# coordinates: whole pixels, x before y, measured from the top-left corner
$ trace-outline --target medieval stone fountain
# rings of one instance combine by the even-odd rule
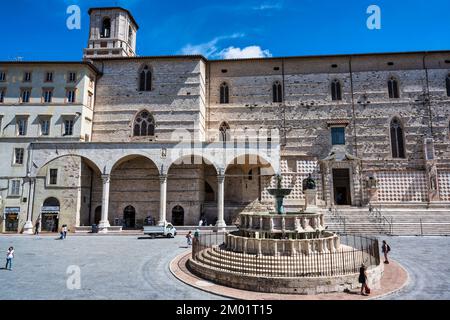
[[[368,268],[370,286],[374,289],[378,287],[382,274],[383,267],[380,263],[377,240],[363,237],[344,237],[347,243],[341,243],[342,237],[332,232],[327,231],[324,225],[324,215],[316,203],[315,181],[309,176],[304,182],[305,209],[298,212],[286,212],[283,204],[284,198],[290,194],[291,189],[281,187],[282,176],[277,175],[277,187],[267,190],[275,199],[275,212],[240,212],[239,231],[215,235],[204,235],[194,244],[192,256],[188,261],[188,266],[191,271],[199,276],[224,285],[240,289],[264,292],[314,294],[341,291],[359,286],[357,279],[358,269],[363,262]]]

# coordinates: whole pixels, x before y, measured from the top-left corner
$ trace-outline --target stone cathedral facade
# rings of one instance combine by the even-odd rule
[[[274,183],[274,173],[282,173],[284,186],[294,188],[286,202],[291,211],[304,206],[302,182],[310,174],[316,180],[319,206],[349,208],[380,204],[384,206],[417,208],[450,206],[450,52],[424,52],[220,60],[209,60],[202,56],[138,56],[136,52],[138,25],[130,12],[122,8],[91,8],[89,41],[81,62],[0,62],[0,148],[1,152],[0,185],[1,232],[31,232],[39,220],[41,231],[57,231],[64,223],[73,231],[97,223],[102,231],[139,228],[145,223],[170,221],[176,225],[197,225],[200,218],[221,227],[232,223],[238,213],[251,207],[270,206],[273,201],[265,189]],[[264,148],[248,148],[255,137],[266,144]],[[187,146],[180,151],[180,144]]]

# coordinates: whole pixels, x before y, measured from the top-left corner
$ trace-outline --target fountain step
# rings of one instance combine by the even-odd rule
[[[268,257],[261,256],[257,258],[251,255],[244,255],[237,253],[229,255],[222,251],[220,253],[215,250],[207,249],[198,254],[196,261],[206,266],[228,271],[233,272],[264,275],[264,274],[276,277],[291,276],[320,275],[332,272],[330,268],[332,266],[334,274],[338,274],[343,269],[343,265],[341,259],[336,259],[332,262],[327,255],[322,255],[298,256],[299,259],[291,260],[293,262],[297,262],[289,265],[286,264],[286,257],[280,257],[276,256]],[[353,269],[357,272],[357,268],[362,260],[355,263],[345,263],[346,268]],[[292,274],[297,267],[296,275]],[[360,258],[367,259],[367,255]]]

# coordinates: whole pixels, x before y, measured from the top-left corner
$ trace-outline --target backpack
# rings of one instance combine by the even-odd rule
[[[388,244],[387,246],[387,252],[390,252],[391,250],[390,246]]]

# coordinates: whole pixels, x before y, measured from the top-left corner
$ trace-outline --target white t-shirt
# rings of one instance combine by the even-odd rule
[[[14,250],[9,251],[8,249],[7,253],[7,257],[8,259],[12,259],[14,256]]]

